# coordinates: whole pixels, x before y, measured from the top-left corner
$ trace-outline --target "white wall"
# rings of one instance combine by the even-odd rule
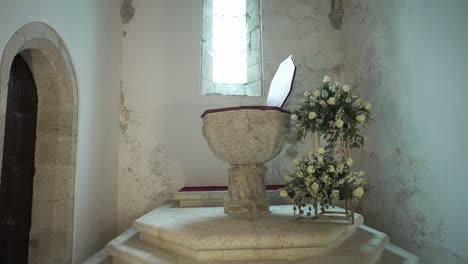
[[[134,0],[135,16],[125,28],[127,33],[123,40],[121,130],[119,173],[119,223],[121,227],[127,227],[135,217],[151,209],[159,203],[164,202],[168,194],[184,186],[184,176],[186,185],[225,185],[227,166],[211,154],[202,136],[200,115],[207,109],[232,105],[249,104],[258,104],[261,98],[254,98],[207,96],[200,96],[200,59],[201,1],[169,0],[158,0],[152,1]]]
[[[467,139],[468,121],[467,89],[468,75],[468,16],[468,0],[415,0],[411,1],[361,0],[348,0],[345,6],[345,19],[343,29],[345,67],[344,71],[346,79],[362,94],[373,103],[373,121],[366,130],[367,143],[356,160],[357,165],[368,171],[367,178],[373,188],[363,203],[363,212],[367,223],[388,234],[394,243],[420,256],[422,263],[468,263],[468,253],[467,194],[468,174],[465,166],[468,159],[468,143]]]
[[[68,47],[77,73],[80,100],[77,151],[77,160],[75,201],[75,234],[74,243],[76,263],[80,263],[100,248],[116,234],[116,206],[118,147],[118,110],[121,52],[121,26],[119,14],[120,1],[104,0],[82,0],[78,1],[70,0],[0,0],[0,51],[2,52],[7,42],[17,29],[27,23],[34,21],[44,22],[57,30]]]
[[[210,152],[201,132],[202,121],[200,116],[206,109],[244,105],[262,105],[266,97],[204,96],[200,96],[200,55],[201,1],[191,0],[134,0],[135,16],[125,28],[126,32],[123,43],[120,158],[119,163],[119,225],[121,229],[128,227],[132,220],[166,200],[171,192],[183,186],[227,185],[227,166]],[[280,62],[292,53],[301,65],[294,98],[309,86],[320,82],[324,74],[340,75],[342,63],[340,33],[332,28],[328,20],[330,5],[328,1],[284,0],[263,0],[264,32],[264,82],[266,95],[273,75]],[[270,163],[270,169],[267,176],[267,183],[279,182],[291,159],[300,154],[294,146],[288,146],[289,151]]]

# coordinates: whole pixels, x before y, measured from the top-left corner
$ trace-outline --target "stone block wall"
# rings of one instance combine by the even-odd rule
[[[35,160],[36,172],[34,179],[32,214],[32,222],[30,234],[30,243],[29,258],[31,263],[47,263],[59,261],[71,261],[71,243],[73,228],[74,180],[75,163],[73,142],[76,141],[76,126],[73,119],[77,117],[77,109],[73,102],[73,93],[70,79],[67,73],[67,69],[62,58],[57,57],[52,61],[53,56],[49,56],[38,50],[27,50],[22,53],[30,67],[35,79],[38,97],[38,106],[36,136],[36,147]]]

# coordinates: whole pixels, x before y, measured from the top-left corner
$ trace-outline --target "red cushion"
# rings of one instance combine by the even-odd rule
[[[211,191],[227,191],[229,187],[225,186],[197,186],[195,187],[184,187],[178,191],[180,192],[184,192]],[[284,187],[284,185],[267,185],[266,188],[266,190],[276,190]]]
[[[286,110],[279,107],[267,106],[239,106],[237,107],[232,107],[213,109],[207,110],[201,115],[202,119],[205,115],[212,113],[223,112],[227,111],[242,110],[275,110],[289,114],[290,112]]]

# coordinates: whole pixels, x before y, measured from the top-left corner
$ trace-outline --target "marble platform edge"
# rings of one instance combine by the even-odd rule
[[[155,247],[171,251],[179,255],[198,260],[214,261],[245,260],[280,259],[286,259],[290,260],[307,258],[313,256],[318,256],[323,255],[333,250],[339,246],[355,233],[358,227],[363,224],[363,217],[357,214],[355,225],[346,225],[347,228],[341,231],[337,237],[323,245],[312,245],[308,247],[273,248],[229,248],[225,249],[219,248],[203,249],[197,248],[197,245],[188,246],[175,240],[171,241],[158,238],[159,228],[136,221],[132,227],[139,232],[139,239],[143,242],[153,245]],[[250,246],[254,247],[255,245]]]
[[[183,232],[183,238],[173,227],[169,228],[164,227],[165,223],[160,214],[164,214],[169,217],[176,212],[177,215],[183,215],[184,213],[190,217],[199,214],[196,212],[208,212],[203,218],[221,215],[227,219],[233,219],[235,222],[236,217],[231,217],[222,213],[223,208],[173,208],[165,209],[157,208],[138,219],[134,221],[132,228],[141,233],[141,237],[147,242],[183,255],[198,259],[215,259],[209,255],[224,255],[226,260],[231,256],[235,257],[241,254],[246,256],[250,256],[255,252],[261,255],[272,255],[271,250],[281,249],[277,253],[289,250],[291,254],[280,254],[290,259],[296,255],[301,258],[323,254],[338,246],[354,233],[358,226],[362,225],[364,221],[362,215],[356,214],[354,225],[317,224],[332,227],[335,231],[324,236],[322,231],[312,231],[315,238],[311,241],[310,237],[302,233],[298,236],[288,233],[286,237],[282,237],[283,243],[271,242],[278,234],[268,233],[256,233],[255,239],[243,240],[241,242],[228,244],[221,243],[226,235],[226,233],[214,232],[205,234],[201,237],[197,232],[189,233]],[[275,206],[271,209],[275,211],[277,217],[283,217],[287,206]],[[295,222],[291,211],[290,220],[297,226],[306,225],[310,223],[301,223]],[[266,215],[264,219],[266,221],[274,220],[276,215]],[[182,218],[177,221],[182,221],[180,228],[187,224],[192,223]],[[247,225],[239,226],[239,228],[251,227],[252,223],[247,220]],[[232,239],[240,241],[239,233]],[[220,243],[212,243],[212,241],[220,241]],[[260,245],[258,241],[264,241]],[[199,218],[194,220],[198,222]]]
[[[102,249],[96,253],[89,258],[84,262],[81,264],[113,264],[113,259],[111,255],[104,249]]]
[[[291,260],[307,258],[313,256],[322,256],[336,248],[350,237],[355,234],[356,229],[347,232],[332,243],[325,246],[309,247],[302,247],[298,248],[294,247],[288,248],[263,248],[241,249],[227,249],[199,250],[192,248],[181,246],[180,244],[160,239],[154,236],[139,232],[139,240],[145,243],[153,245],[155,247],[170,251],[176,254],[197,260],[212,261],[254,260],[279,259]]]
[[[391,243],[389,243],[386,247],[378,264],[392,264],[396,263],[413,264],[418,264],[419,262],[419,258],[415,255]]]
[[[220,261],[213,262],[199,261],[178,255],[166,250],[152,246],[139,240],[138,232],[131,228],[107,244],[106,249],[107,253],[112,256],[115,264],[209,264],[223,263],[236,264],[318,264],[347,264],[351,263],[372,264],[391,264],[416,263],[418,262],[407,262],[414,260],[407,253],[403,254],[397,258],[392,258],[393,262],[387,262],[382,258],[388,256],[387,251],[391,250],[393,255],[403,251],[395,250],[396,247],[386,248],[389,240],[385,234],[363,225],[361,225],[355,234],[337,248],[324,256],[307,258],[300,260],[286,260],[282,259],[274,260],[258,260]]]

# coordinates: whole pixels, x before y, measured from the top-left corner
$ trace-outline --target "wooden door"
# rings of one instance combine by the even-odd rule
[[[33,187],[33,176],[35,172],[34,161],[36,134],[37,104],[37,96],[35,83],[29,67],[21,56],[17,54],[12,64],[8,86],[8,93],[4,140],[3,158],[0,187],[0,264],[24,264],[28,263],[29,234],[30,230]]]

